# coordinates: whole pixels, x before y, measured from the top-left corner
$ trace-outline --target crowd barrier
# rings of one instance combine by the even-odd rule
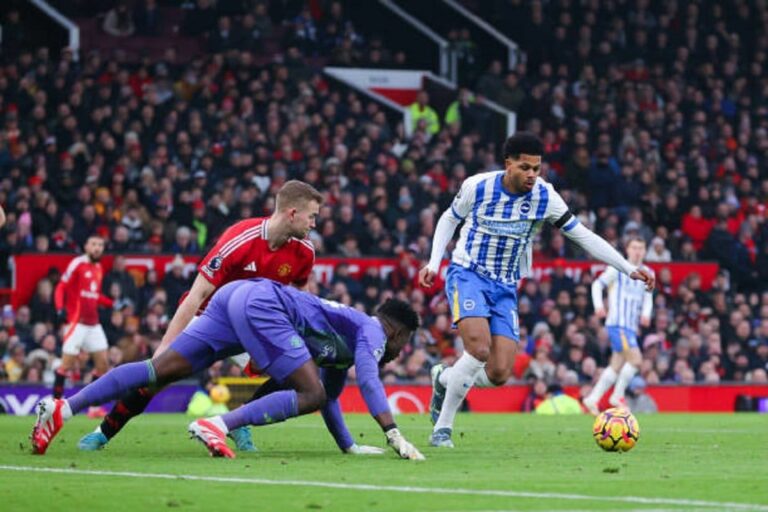
[[[28,303],[34,293],[38,281],[47,275],[52,266],[62,273],[74,255],[70,254],[50,253],[52,254],[26,254],[16,255],[11,258],[13,282],[12,303],[15,307]],[[318,258],[314,268],[315,275],[323,283],[328,283],[333,279],[335,268],[342,263],[348,264],[349,275],[356,279],[361,276],[371,267],[375,268],[383,279],[400,266],[400,261],[396,258]],[[665,269],[669,270],[673,288],[690,275],[696,272],[701,277],[702,290],[708,291],[720,268],[716,263],[652,263],[648,265],[659,275]],[[606,268],[604,264],[590,261],[572,260],[542,260],[534,262],[532,278],[539,280],[545,279],[558,266],[564,267],[566,276],[578,280],[585,271],[596,275]],[[133,276],[139,286],[143,284],[147,270],[153,269],[158,273],[158,281],[162,281],[175,256],[169,254],[159,255],[126,255],[126,268]],[[200,256],[185,256],[185,273],[194,273]],[[101,260],[106,274],[111,269],[114,255],[106,254]],[[417,261],[408,267],[408,278],[416,282]],[[435,286],[439,288],[443,284],[447,262],[444,262]]]
[[[692,386],[664,385],[648,387],[647,392],[657,403],[660,412],[728,413],[736,411],[738,401],[745,402],[744,397],[751,397],[746,402],[752,403],[759,412],[768,412],[768,385],[750,385],[723,384],[719,385],[696,385]],[[520,412],[524,401],[530,390],[528,385],[511,385],[498,388],[472,389],[467,400],[470,411],[481,413],[507,413]],[[36,402],[50,394],[50,388],[38,385],[0,383],[0,406],[7,414],[20,415],[32,414]],[[428,413],[431,390],[430,386],[402,385],[391,385],[385,387],[390,405],[394,413]],[[189,384],[176,384],[164,389],[150,404],[147,410],[151,412],[185,412],[189,399],[199,387]],[[345,412],[367,413],[367,408],[358,388],[351,384],[345,388],[340,398],[342,407]],[[578,388],[570,387],[564,391],[573,396],[578,396]],[[74,393],[76,389],[67,390],[67,395]]]

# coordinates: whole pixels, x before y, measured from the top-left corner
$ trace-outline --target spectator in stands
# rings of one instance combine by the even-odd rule
[[[241,36],[237,27],[233,27],[229,17],[223,16],[217,20],[217,28],[211,31],[208,38],[209,44],[209,48],[212,53],[220,53],[240,47],[241,41]]]
[[[172,316],[176,309],[182,296],[190,287],[191,281],[185,273],[185,263],[181,255],[177,254],[172,263],[170,269],[166,274],[162,282],[162,287],[167,294],[168,313]]]
[[[424,123],[424,128],[428,134],[433,135],[437,134],[440,130],[440,124],[439,117],[435,110],[429,104],[429,95],[424,89],[417,93],[416,101],[408,107],[410,112],[414,130],[418,129],[420,124]]]
[[[627,390],[628,400],[627,400],[629,408],[635,413],[645,414],[658,412],[658,406],[653,398],[645,392],[646,388],[646,381],[641,377],[635,376],[629,384]]]
[[[2,34],[2,49],[5,53],[13,55],[19,54],[26,42],[26,32],[21,22],[20,10],[12,7],[6,14],[2,24],[3,31]]]
[[[126,260],[123,255],[117,254],[113,260],[111,268],[104,277],[102,287],[105,294],[110,290],[112,283],[118,283],[121,291],[121,297],[129,299],[134,305],[139,304],[139,295],[134,278],[126,271]]]
[[[526,98],[526,94],[523,88],[520,84],[518,75],[514,72],[509,72],[505,77],[502,85],[496,96],[489,97],[501,106],[513,112],[518,111]]]
[[[25,365],[25,349],[23,344],[17,341],[10,344],[8,350],[8,356],[5,362],[4,367],[5,373],[9,382],[13,383],[21,380]]]
[[[134,23],[137,35],[154,36],[160,36],[163,22],[161,13],[157,4],[157,0],[139,0],[134,7],[133,16]]]
[[[649,250],[645,260],[649,262],[670,262],[672,259],[670,251],[666,248],[664,240],[660,237],[656,236],[651,241]]]
[[[34,323],[42,322],[50,326],[54,325],[56,321],[56,310],[53,299],[53,292],[54,288],[51,282],[48,278],[43,278],[38,282],[35,294],[30,301],[31,321]]]
[[[421,251],[418,225],[423,211],[444,209],[466,176],[500,167],[497,144],[486,120],[474,120],[471,93],[497,98],[509,70],[515,74],[526,99],[518,109],[518,126],[532,128],[547,142],[547,157],[542,175],[553,182],[582,222],[593,225],[614,243],[634,228],[663,241],[660,260],[691,261],[719,258],[727,272],[715,280],[715,291],[708,295],[689,283],[673,287],[671,272],[659,273],[658,316],[650,333],[660,336],[642,373],[648,382],[691,376],[664,359],[666,348],[686,337],[695,353],[698,334],[706,350],[688,369],[699,379],[746,378],[756,354],[749,341],[758,338],[759,323],[768,316],[751,302],[768,284],[768,227],[763,210],[768,184],[762,173],[768,141],[761,108],[766,91],[741,83],[760,83],[760,52],[758,28],[743,25],[735,12],[723,12],[718,20],[686,11],[684,4],[650,6],[642,17],[645,36],[622,35],[620,27],[632,26],[635,15],[598,3],[494,3],[504,9],[489,20],[507,20],[528,59],[511,70],[494,61],[479,79],[457,94],[459,126],[453,116],[433,132],[426,120],[418,121],[412,138],[373,102],[324,80],[316,67],[336,51],[354,65],[366,62],[398,66],[387,35],[372,37],[352,24],[342,5],[328,2],[317,20],[299,4],[269,3],[273,26],[265,2],[248,9],[199,0],[186,13],[182,33],[209,34],[226,15],[232,33],[272,32],[260,55],[245,40],[231,59],[204,53],[185,64],[170,58],[155,66],[85,53],[76,67],[67,53],[55,58],[34,52],[3,53],[0,83],[0,202],[8,209],[8,222],[0,234],[0,280],[10,284],[6,256],[26,250],[75,252],[77,240],[104,229],[114,250],[162,252],[174,245],[178,228],[186,227],[199,251],[238,217],[269,214],[271,191],[284,179],[295,177],[316,183],[328,195],[328,207],[312,237],[319,255],[378,254],[401,258],[385,285],[365,286],[354,298],[366,304],[387,289],[413,291],[412,268]],[[604,364],[604,335],[579,297],[577,284],[569,303],[560,293],[542,308],[555,287],[551,281],[537,284],[531,294],[520,293],[521,324],[531,329],[538,321],[551,323],[551,363],[566,366],[571,337],[566,327],[578,322],[588,341],[581,367],[570,369],[582,378],[588,355]],[[746,304],[752,309],[745,347],[746,369],[737,366],[740,358],[719,346],[717,316]],[[666,20],[686,16],[705,33],[716,23],[745,36],[737,47],[728,38],[714,44],[676,36]],[[137,313],[164,317],[171,302],[156,296],[157,279],[148,276]],[[316,32],[313,46],[279,42],[284,22],[298,19]],[[534,250],[566,258],[581,258],[545,228]],[[437,293],[424,301],[425,326],[449,311]],[[716,239],[690,221],[698,205],[704,221],[724,220]],[[746,6],[750,19],[761,19],[767,10],[759,3]],[[458,339],[448,331],[445,355],[458,348]],[[358,222],[341,223],[342,211],[348,207]],[[274,50],[285,59],[284,65],[267,64]],[[346,283],[332,293],[352,301]],[[287,24],[287,38],[294,41],[294,25]],[[634,218],[634,206],[642,210],[642,219]],[[45,70],[17,75],[14,70]]]
[[[213,29],[216,25],[216,12],[213,0],[197,0],[194,8],[187,10],[181,28],[182,33],[192,36],[198,36],[204,34]]]
[[[135,26],[128,5],[126,1],[120,1],[116,6],[108,11],[102,23],[102,28],[106,33],[115,37],[127,37],[133,35],[135,31]]]

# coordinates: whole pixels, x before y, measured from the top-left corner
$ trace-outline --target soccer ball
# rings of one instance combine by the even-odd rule
[[[227,403],[230,399],[231,395],[227,385],[220,384],[215,386],[210,389],[209,394],[212,402],[218,404],[222,404]]]
[[[593,427],[593,436],[596,442],[603,450],[614,452],[619,451],[623,452],[631,450],[635,445],[639,439],[640,427],[634,415],[627,408],[612,408],[604,411],[596,418]]]

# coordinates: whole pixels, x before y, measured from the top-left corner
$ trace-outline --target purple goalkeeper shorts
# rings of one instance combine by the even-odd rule
[[[241,280],[227,284],[216,292],[203,315],[187,326],[183,332],[169,347],[183,356],[189,361],[195,372],[207,367],[217,360],[246,351],[259,369],[279,381],[283,381],[311,358],[305,343],[292,324],[288,313],[280,295],[280,286],[268,280]]]

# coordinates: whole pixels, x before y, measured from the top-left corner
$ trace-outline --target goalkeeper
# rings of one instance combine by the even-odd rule
[[[371,414],[383,429],[388,443],[401,458],[423,460],[423,455],[401,435],[393,419],[379,375],[379,366],[395,358],[412,336],[419,323],[418,315],[408,303],[391,299],[382,304],[372,317],[351,308],[265,279],[233,281],[218,290],[199,320],[187,326],[166,351],[151,360],[126,364],[115,368],[67,400],[44,399],[38,405],[38,418],[32,433],[33,452],[43,454],[66,420],[86,407],[111,400],[132,389],[149,385],[164,385],[202,370],[215,361],[246,350],[260,370],[290,389],[272,393],[225,414],[192,422],[188,429],[192,436],[202,442],[213,456],[234,458],[234,453],[226,444],[226,432],[247,425],[264,425],[320,410],[341,451],[353,453],[376,448],[356,446],[343,421],[338,401],[349,367],[355,366],[358,386]]]

